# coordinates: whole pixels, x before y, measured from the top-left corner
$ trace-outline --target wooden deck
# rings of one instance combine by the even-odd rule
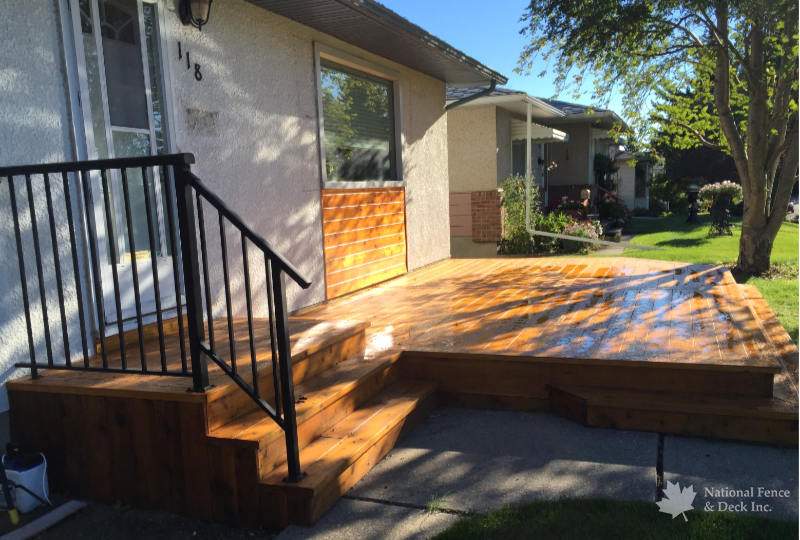
[[[521,259],[517,258],[481,259],[449,259],[371,288],[301,312],[297,315],[320,320],[352,319],[369,321],[368,348],[442,353],[485,354],[547,358],[664,363],[737,369],[745,368],[778,373],[782,368],[775,351],[731,274],[724,268],[625,258],[582,258]]]
[[[173,511],[204,519],[271,527],[313,523],[390,450],[399,436],[437,403],[550,411],[590,426],[651,431],[784,445],[797,445],[797,349],[755,288],[737,285],[726,269],[627,258],[576,258],[447,260],[297,313],[290,320],[300,460],[306,476],[296,484],[286,484],[283,431],[218,369],[210,368],[211,389],[204,393],[188,392],[189,378],[44,370],[39,378],[9,381],[12,438],[24,447],[47,454],[52,487],[73,496]],[[260,387],[270,389],[272,376],[266,320],[256,321]],[[236,320],[234,337],[239,365],[247,367],[250,353],[245,321]],[[176,324],[170,323],[166,347],[169,368],[181,366]],[[158,335],[150,330],[145,337],[146,363],[155,366],[160,362]],[[137,334],[126,336],[126,365],[140,365]],[[228,347],[225,321],[214,321],[218,351]],[[115,337],[110,339],[107,350],[110,365],[122,365]]]

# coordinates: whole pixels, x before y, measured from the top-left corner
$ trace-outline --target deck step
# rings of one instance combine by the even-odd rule
[[[350,359],[363,358],[365,346],[365,331],[369,323],[357,321],[340,321],[333,323],[294,318],[290,320],[293,380],[296,385],[314,377],[340,362]],[[236,384],[226,376],[220,374],[212,377],[213,388],[207,392],[209,429],[213,430],[240,416],[254,413],[263,415],[251,398],[238,388]],[[258,352],[266,359],[259,358],[259,386],[263,398],[270,403],[274,403],[271,354],[267,350]],[[244,377],[249,379],[249,354],[239,359],[239,365]],[[239,344],[239,351],[248,349]],[[225,350],[224,343],[220,349]]]
[[[386,385],[397,378],[395,364],[399,355],[395,353],[388,353],[371,359],[354,358],[340,362],[321,373],[295,386],[298,439],[301,449],[333,425],[370,399]],[[285,459],[284,431],[260,409],[240,416],[209,432],[209,441],[257,449],[262,475],[269,472]]]
[[[679,394],[567,386],[549,387],[551,411],[588,426],[647,431],[792,446],[797,445],[798,429],[798,412],[796,406],[776,398],[731,398],[685,394]]]
[[[418,421],[433,405],[436,385],[430,382],[406,380],[401,380],[387,387],[373,399],[339,421],[309,444],[301,447],[300,457],[301,467],[306,476],[299,482],[294,484],[284,483],[285,467],[278,467],[262,479],[262,488],[269,493],[282,493],[286,498],[289,522],[301,525],[312,525],[351,487],[391,450],[403,430]]]

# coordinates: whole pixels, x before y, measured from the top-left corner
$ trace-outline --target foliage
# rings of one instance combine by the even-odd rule
[[[525,207],[526,201],[524,176],[512,175],[502,182],[503,234],[499,247],[502,254],[524,254],[531,253],[534,247],[531,237],[526,228],[525,215]],[[529,202],[530,204],[531,219],[535,221],[541,213],[541,206],[542,198],[538,186],[532,184]]]
[[[617,172],[619,168],[611,158],[607,154],[601,153],[596,153],[594,157],[594,171],[596,183],[605,189],[611,191],[615,189],[613,179],[613,175]]]
[[[630,216],[630,213],[626,205],[617,199],[610,197],[599,201],[597,205],[599,216],[603,219],[616,220],[624,222],[628,220]]]
[[[599,240],[602,235],[602,227],[598,221],[575,221],[566,225],[563,230],[563,234],[573,236],[595,240]],[[562,240],[563,252],[572,253],[587,253],[598,248],[597,244],[568,240]]]
[[[503,197],[502,201],[503,211],[503,236],[499,244],[499,253],[506,254],[558,253],[562,248],[562,243],[559,239],[529,234],[525,221],[525,179],[517,175],[508,178],[502,182]],[[542,199],[540,190],[535,186],[531,186],[530,207],[531,224],[535,230],[560,234],[570,224],[575,221],[563,211],[553,211],[545,214],[541,211]]]
[[[773,241],[783,221],[786,205],[797,176],[798,154],[797,111],[798,72],[798,3],[794,0],[718,0],[712,3],[693,0],[656,0],[625,2],[602,0],[531,0],[523,16],[523,31],[529,40],[519,59],[518,72],[529,72],[538,56],[550,62],[556,77],[556,90],[579,89],[588,73],[593,79],[593,100],[604,106],[616,90],[621,90],[625,115],[644,141],[651,127],[642,114],[650,98],[659,98],[659,115],[664,120],[653,126],[667,137],[672,148],[690,148],[701,144],[730,154],[743,189],[744,211],[738,266],[751,274],[768,269]]]
[[[741,186],[738,184],[729,180],[724,180],[724,181],[705,185],[700,188],[699,193],[700,200],[710,201],[712,202],[720,197],[725,197],[729,198],[731,202],[737,202],[741,198],[742,192]]]
[[[669,211],[679,213],[684,213],[688,210],[687,189],[689,183],[687,179],[674,180],[665,173],[660,173],[653,176],[650,187],[651,207],[659,202],[668,204]]]
[[[731,204],[739,199],[742,193],[741,186],[728,180],[720,182],[706,185],[701,188],[698,196],[711,213],[712,223],[709,233],[710,236],[733,235],[730,219],[731,213]]]
[[[519,539],[527,538],[568,539],[590,538],[599,540],[632,538],[641,539],[655,539],[692,538],[704,540],[740,538],[759,539],[784,538],[797,538],[798,526],[796,521],[779,521],[751,515],[728,512],[704,512],[696,509],[688,512],[688,521],[673,519],[658,512],[656,505],[651,502],[633,502],[598,499],[563,499],[554,501],[539,501],[513,507],[505,507],[490,513],[466,517],[434,538],[438,540]]]

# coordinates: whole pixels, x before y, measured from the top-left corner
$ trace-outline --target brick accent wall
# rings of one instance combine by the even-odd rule
[[[501,196],[498,190],[492,190],[490,191],[477,191],[471,193],[472,240],[476,242],[497,242],[501,240],[502,228],[501,205]]]

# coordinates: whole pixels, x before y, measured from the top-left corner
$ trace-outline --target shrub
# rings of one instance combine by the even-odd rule
[[[602,219],[626,221],[629,219],[630,213],[627,207],[621,202],[612,198],[608,198],[600,201],[598,204],[598,211],[599,215]]]
[[[546,214],[539,214],[533,223],[535,230],[558,234],[562,234],[567,227],[576,221],[566,213],[557,210]],[[540,253],[557,253],[562,249],[563,245],[560,239],[543,236],[533,235],[534,250]]]
[[[596,221],[575,221],[564,227],[563,234],[567,235],[595,240],[600,239],[603,233],[601,224]],[[570,253],[587,253],[598,248],[598,245],[589,243],[570,240],[563,240],[563,251]]]
[[[704,185],[699,192],[699,197],[703,204],[703,207],[710,211],[712,219],[712,224],[709,232],[709,236],[733,235],[730,219],[731,214],[730,209],[731,205],[741,199],[742,193],[741,186],[731,181],[725,180],[725,181]]]
[[[529,254],[535,249],[530,235],[527,230],[525,220],[525,179],[518,175],[508,177],[502,183],[503,235],[499,245],[500,254]],[[532,185],[529,202],[532,222],[536,222],[541,215],[541,196],[538,186]]]

